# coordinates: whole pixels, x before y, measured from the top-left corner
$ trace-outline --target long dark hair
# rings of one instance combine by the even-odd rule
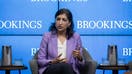
[[[70,10],[63,8],[59,10],[58,10],[55,15],[55,20],[57,16],[62,14],[66,14],[66,15],[68,19],[70,23],[71,21],[71,24],[67,29],[66,31],[67,39],[69,39],[73,36],[74,30],[73,31],[74,26],[72,12],[71,14]],[[51,31],[53,33],[57,33],[57,30],[55,26],[55,22],[53,23],[52,24],[49,29],[49,31]]]

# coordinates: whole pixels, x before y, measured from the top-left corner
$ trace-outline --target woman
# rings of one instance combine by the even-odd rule
[[[73,27],[74,27],[72,13],[67,9],[63,8],[63,9],[58,10],[55,15],[55,23],[52,24],[50,28],[50,32],[46,33],[45,33],[43,37],[40,45],[40,49],[38,55],[39,73],[40,74],[80,74],[79,71],[79,67],[83,66],[84,65],[84,61],[82,57],[81,50],[82,52],[82,46],[81,42],[80,35],[74,32]]]

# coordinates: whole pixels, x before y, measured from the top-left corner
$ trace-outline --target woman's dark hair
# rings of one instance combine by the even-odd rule
[[[64,8],[59,10],[58,10],[55,15],[55,19],[56,19],[58,15],[65,14],[66,14],[66,15],[68,19],[70,23],[71,21],[71,25],[67,28],[66,32],[67,36],[67,39],[69,39],[73,36],[74,30],[73,31],[74,26],[72,12],[71,14],[70,10]],[[57,30],[55,26],[55,22],[53,23],[52,24],[49,29],[49,31],[51,31],[53,33],[57,33]]]

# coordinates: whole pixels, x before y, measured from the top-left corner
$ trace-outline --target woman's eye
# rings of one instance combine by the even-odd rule
[[[68,21],[65,19],[63,19],[63,21]]]
[[[61,19],[59,18],[56,19],[57,21]]]

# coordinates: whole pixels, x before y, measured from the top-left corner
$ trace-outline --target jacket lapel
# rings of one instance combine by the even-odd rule
[[[73,40],[71,37],[68,41],[67,39],[67,53],[66,51],[67,54],[66,55],[68,60],[70,60],[71,59],[72,51],[74,47],[72,46],[74,46],[73,43],[74,45]]]
[[[52,43],[51,41],[52,45],[52,51],[50,52],[53,52],[54,57],[57,57],[58,55],[57,46],[58,48],[57,42],[58,44],[57,39],[57,35],[56,34],[51,36],[52,38],[51,39]]]
[[[66,47],[67,45],[66,56],[69,61],[71,59],[72,51],[72,49],[73,51],[75,47],[73,47],[75,43],[74,40],[75,39],[69,38],[71,39],[67,40],[67,44]],[[51,50],[52,49],[51,53],[52,51],[55,58],[56,57],[58,56],[58,47],[57,49],[58,45],[57,43],[58,43],[57,39],[57,35],[56,34],[51,36],[51,41],[53,42],[51,42],[53,46],[52,46]]]

